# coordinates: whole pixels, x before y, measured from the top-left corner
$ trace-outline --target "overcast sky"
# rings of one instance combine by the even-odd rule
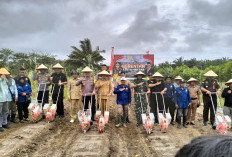
[[[100,45],[100,49],[106,49],[105,59],[107,59],[106,63],[110,64],[110,55],[111,47],[115,46],[115,53],[125,54],[144,53],[148,50],[155,55],[155,63],[160,63],[166,61],[171,61],[181,56],[187,59],[195,57],[198,59],[212,59],[232,56],[232,0],[0,0],[0,48],[8,48],[18,52],[29,52],[33,50],[40,52],[54,53],[57,57],[62,58],[66,57],[71,51],[70,45],[78,46],[81,39],[88,38],[92,41],[93,48]]]

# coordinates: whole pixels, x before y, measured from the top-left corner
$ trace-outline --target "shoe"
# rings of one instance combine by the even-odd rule
[[[185,124],[183,124],[183,127],[188,128],[188,126],[185,122]]]
[[[70,123],[74,123],[74,122],[73,118],[71,121],[70,119]]]
[[[15,114],[12,114],[11,118],[11,122],[16,123],[18,123],[18,121],[16,121],[15,116]]]
[[[128,117],[127,116],[126,121],[127,123],[131,123]]]
[[[181,129],[181,123],[180,125],[179,123],[177,128]]]
[[[59,115],[60,120],[61,119],[64,118],[64,115]]]
[[[7,123],[6,125],[2,125],[2,127],[6,129],[10,129],[10,127]]]
[[[93,121],[91,119],[90,124],[91,125],[93,125]]]
[[[114,126],[118,128],[123,125],[120,123],[119,123]]]
[[[175,122],[173,121],[172,120],[171,125],[175,125]]]
[[[20,120],[20,123],[24,123],[24,121],[22,120]]]
[[[127,127],[125,123],[123,123],[123,127],[127,128],[125,127]]]
[[[29,121],[29,118],[26,118],[23,120],[28,121]]]
[[[195,123],[194,122],[190,122],[191,125],[195,125]]]
[[[42,114],[42,119],[45,119],[46,118],[45,114]]]
[[[212,125],[212,129],[216,130],[214,129],[216,129],[216,124],[214,122]]]
[[[0,132],[3,132],[4,131],[3,127],[0,127]]]
[[[136,126],[138,127],[142,124],[139,123],[137,123]]]
[[[187,125],[189,125],[189,122],[184,123]]]
[[[207,126],[207,122],[203,122],[203,126]]]

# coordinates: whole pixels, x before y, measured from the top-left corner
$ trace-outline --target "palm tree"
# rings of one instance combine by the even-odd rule
[[[92,50],[92,48],[91,43],[89,39],[85,39],[82,41],[80,41],[80,49],[74,46],[71,46],[71,47],[73,50],[69,56],[68,54],[68,59],[66,60],[66,64],[68,64],[76,68],[82,68],[86,66],[88,66],[93,69],[99,69],[100,67],[100,63],[105,59],[101,54],[101,53],[105,53],[105,50],[100,50],[98,45],[95,50]]]

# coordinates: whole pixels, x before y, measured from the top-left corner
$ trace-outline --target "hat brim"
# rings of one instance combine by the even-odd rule
[[[144,77],[147,75],[143,74],[135,74],[134,77],[138,77],[136,76],[141,75]]]
[[[232,82],[225,83],[226,86],[230,86],[228,85],[232,84]]]

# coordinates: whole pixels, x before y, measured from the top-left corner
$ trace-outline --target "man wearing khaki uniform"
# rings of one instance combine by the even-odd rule
[[[196,86],[196,82],[197,82],[199,81],[193,78],[190,78],[188,81],[188,82],[190,85],[188,87],[190,95],[192,101],[192,105],[189,107],[187,115],[187,124],[186,122],[187,126],[190,122],[191,125],[195,125],[195,119],[197,107],[201,106],[200,105],[200,98],[201,92],[200,87]]]
[[[104,117],[104,111],[109,110],[109,96],[112,95],[113,89],[113,85],[111,81],[109,79],[110,74],[106,71],[105,70],[101,72],[98,75],[100,76],[100,80],[97,81],[95,87],[96,88],[98,88],[98,92],[99,98],[98,96],[98,101],[100,105],[101,111],[101,113]],[[108,103],[107,101],[108,99]]]
[[[71,118],[70,122],[73,123],[77,117],[77,109],[80,110],[82,110],[81,99],[81,86],[76,86],[77,81],[79,81],[78,75],[80,74],[78,72],[74,70],[71,74],[72,74],[73,78],[68,81],[68,87],[67,85],[68,91],[68,99],[71,104],[71,109],[70,114]]]

